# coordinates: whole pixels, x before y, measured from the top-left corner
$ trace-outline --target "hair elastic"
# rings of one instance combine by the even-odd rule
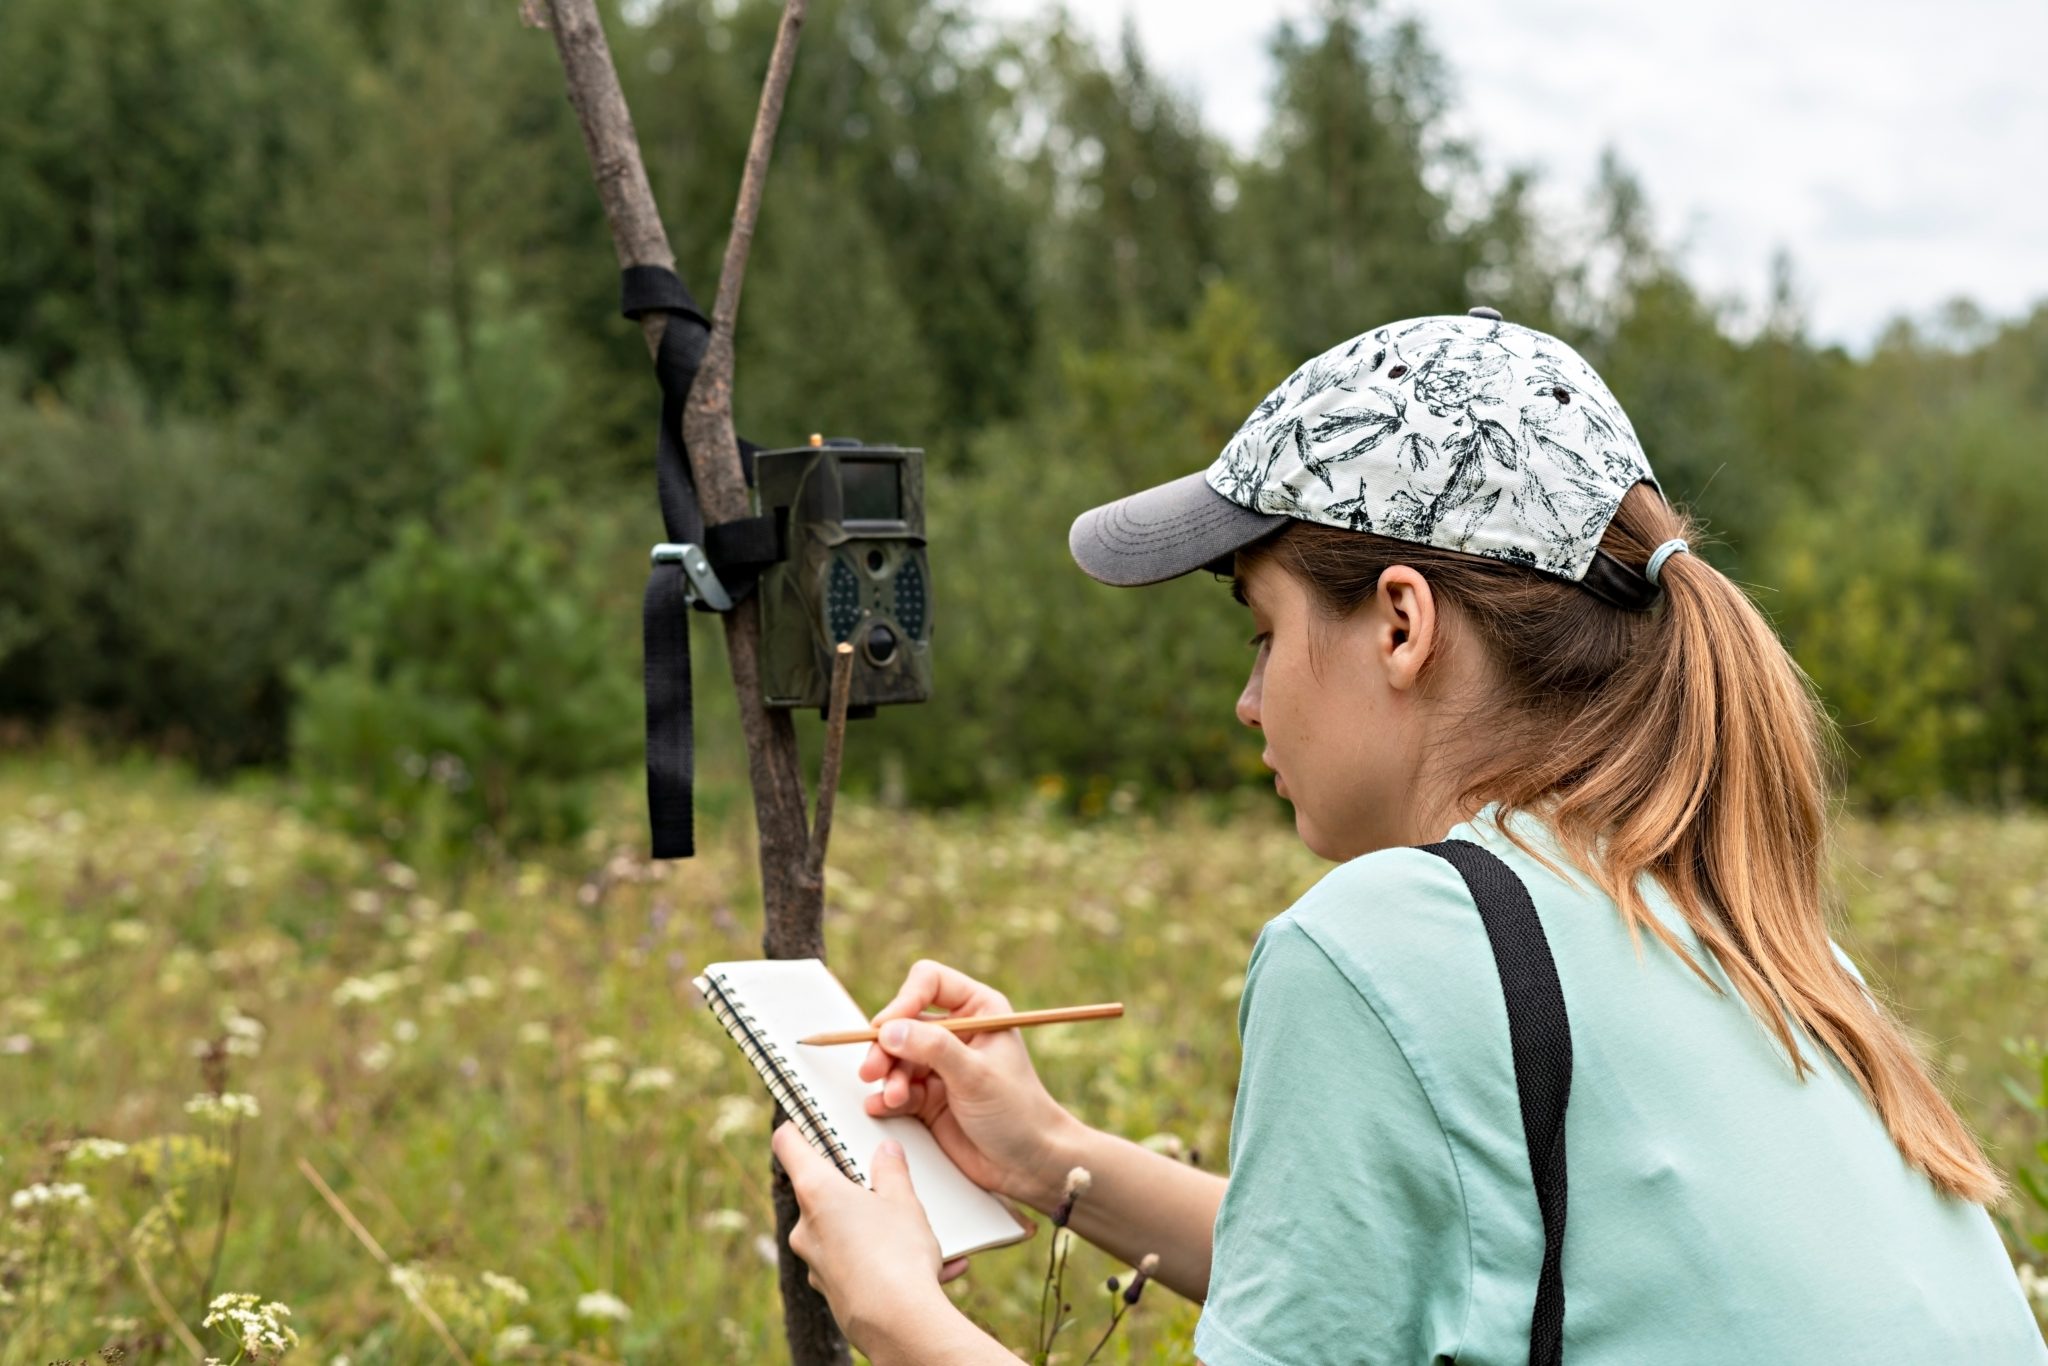
[[[1649,559],[1643,572],[1643,577],[1653,586],[1659,585],[1659,576],[1662,565],[1672,554],[1689,553],[1689,544],[1683,538],[1674,538],[1659,545]]]

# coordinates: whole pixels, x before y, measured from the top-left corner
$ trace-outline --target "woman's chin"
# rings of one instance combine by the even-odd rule
[[[1298,836],[1306,847],[1313,853],[1322,858],[1337,861],[1338,856],[1329,851],[1324,834],[1311,822],[1297,805],[1295,809],[1295,826]]]

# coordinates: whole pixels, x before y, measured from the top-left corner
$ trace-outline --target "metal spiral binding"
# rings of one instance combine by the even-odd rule
[[[813,1094],[793,1073],[785,1056],[761,1035],[758,1021],[742,1007],[721,974],[707,974],[705,980],[711,988],[706,997],[716,1018],[738,1044],[786,1115],[795,1121],[812,1145],[831,1159],[846,1176],[864,1185],[869,1184],[857,1161],[850,1155],[835,1127],[828,1123]]]

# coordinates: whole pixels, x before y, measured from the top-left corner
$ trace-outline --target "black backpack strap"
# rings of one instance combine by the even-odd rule
[[[1529,1358],[1530,1366],[1557,1366],[1561,1362],[1564,1301],[1562,1258],[1567,1208],[1565,1115],[1571,1086],[1572,1052],[1569,1024],[1557,969],[1527,888],[1510,867],[1492,852],[1466,840],[1448,840],[1419,848],[1445,859],[1459,872],[1474,899],[1489,940],[1506,1003],[1512,1056],[1531,1171],[1545,1236],[1545,1247],[1532,1316]]]

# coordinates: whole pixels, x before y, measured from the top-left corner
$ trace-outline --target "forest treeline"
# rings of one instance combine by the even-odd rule
[[[1790,261],[1747,315],[1690,285],[1629,171],[1610,158],[1581,213],[1553,222],[1535,207],[1535,179],[1448,134],[1454,92],[1424,30],[1363,0],[1332,0],[1310,21],[1276,29],[1267,128],[1252,151],[1233,150],[1128,36],[1105,48],[1058,14],[1007,28],[946,0],[822,0],[805,31],[741,313],[735,410],[742,435],[779,445],[819,432],[924,446],[930,457],[937,697],[858,725],[848,780],[939,802],[1035,784],[1091,807],[1113,794],[1222,789],[1265,777],[1231,710],[1248,661],[1243,617],[1208,575],[1134,594],[1092,584],[1067,560],[1067,523],[1093,503],[1206,465],[1254,402],[1301,360],[1373,324],[1482,302],[1579,345],[1627,406],[1667,492],[1707,517],[1716,562],[1751,586],[1844,725],[1849,790],[1865,804],[2048,799],[2048,306],[1999,322],[1959,302],[1937,319],[1896,322],[1863,358],[1810,338]],[[551,42],[504,0],[9,0],[0,12],[0,714],[23,732],[62,720],[226,768],[293,761],[338,812],[390,836],[487,827],[511,839],[573,832],[585,775],[629,765],[639,748],[637,598],[657,523],[649,468],[656,401],[636,328],[618,318],[615,261]],[[610,38],[683,275],[709,299],[778,6],[759,0],[606,5]],[[714,748],[728,713],[715,631],[700,631],[699,688]]]

